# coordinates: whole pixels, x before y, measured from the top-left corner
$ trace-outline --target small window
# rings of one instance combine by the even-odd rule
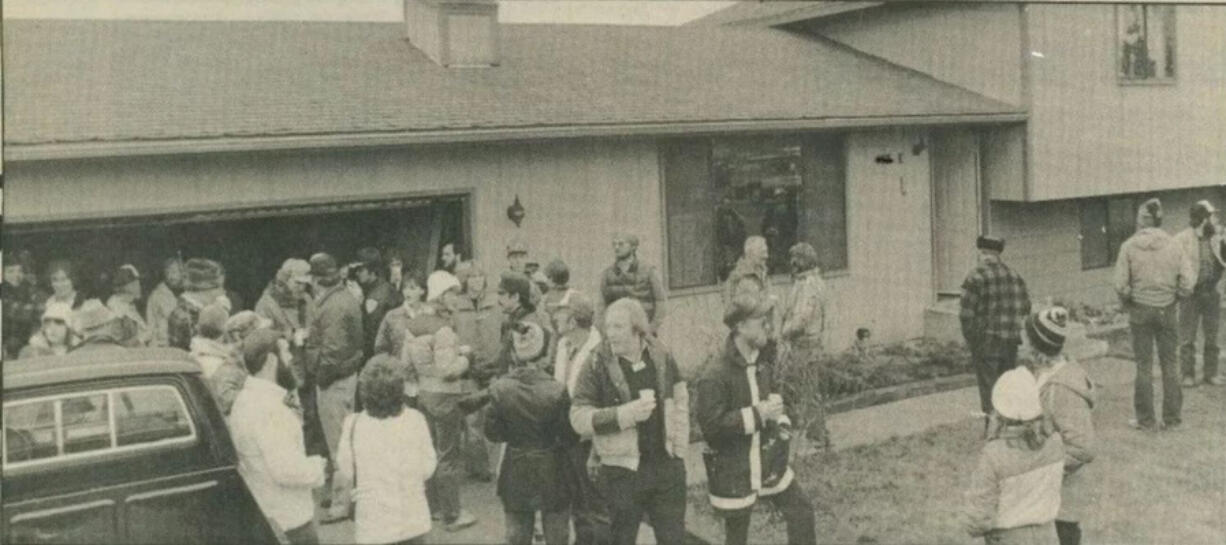
[[[1135,222],[1138,200],[1130,197],[1083,200],[1080,204],[1080,239],[1082,266],[1083,270],[1113,266],[1118,256],[1120,247],[1136,230]]]
[[[170,386],[142,386],[136,387],[65,395],[11,403],[4,406],[4,468],[108,452],[147,448],[155,445],[187,443],[195,441],[196,433],[185,404],[178,390]]]
[[[1117,36],[1117,57],[1119,78],[1125,82],[1157,82],[1174,80],[1176,73],[1176,50],[1175,7],[1167,5],[1152,5],[1137,4],[1116,6]]]

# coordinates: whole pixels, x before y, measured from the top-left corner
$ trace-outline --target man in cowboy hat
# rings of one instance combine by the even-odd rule
[[[992,387],[1001,374],[1015,367],[1022,323],[1032,310],[1027,286],[1022,277],[1009,268],[1001,259],[1005,244],[1002,238],[980,236],[975,243],[980,253],[977,265],[968,275],[962,285],[960,318],[962,333],[971,352],[977,375],[982,410],[987,416],[992,413],[991,395]],[[988,422],[985,418],[985,432]]]
[[[1192,295],[1180,303],[1179,314],[1183,386],[1189,388],[1197,386],[1195,364],[1197,328],[1203,328],[1203,380],[1206,384],[1219,385],[1226,384],[1226,380],[1218,376],[1219,348],[1217,344],[1221,299],[1218,288],[1226,264],[1222,255],[1223,238],[1219,232],[1217,211],[1209,201],[1203,199],[1192,206],[1189,213],[1190,226],[1174,236],[1186,256],[1192,263],[1194,274]]]

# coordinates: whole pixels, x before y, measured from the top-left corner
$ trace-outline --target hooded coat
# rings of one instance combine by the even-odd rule
[[[1097,495],[1091,487],[1094,479],[1090,464],[1096,456],[1096,441],[1092,413],[1095,404],[1096,392],[1093,384],[1086,372],[1077,362],[1067,358],[1062,362],[1058,362],[1054,368],[1039,377],[1040,396],[1044,411],[1063,440],[1065,455],[1061,508],[1056,520],[1075,522],[1081,520],[1087,507],[1097,502]]]
[[[1114,287],[1123,303],[1133,303],[1160,308],[1164,308],[1174,303],[1177,297],[1182,298],[1191,295],[1196,274],[1192,262],[1174,239],[1162,229],[1155,227],[1146,227],[1139,230],[1121,246],[1114,273]]]

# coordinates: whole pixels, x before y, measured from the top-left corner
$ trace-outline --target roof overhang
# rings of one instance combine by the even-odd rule
[[[990,125],[1027,121],[1026,112],[1000,112],[979,114],[944,114],[805,119],[714,121],[538,127],[494,128],[486,129],[295,135],[242,136],[212,138],[30,144],[8,143],[4,149],[4,160],[13,162],[138,156],[198,154],[259,151],[393,147],[416,145],[497,142],[581,138],[623,138],[758,132],[778,132],[867,128],[898,126]]]

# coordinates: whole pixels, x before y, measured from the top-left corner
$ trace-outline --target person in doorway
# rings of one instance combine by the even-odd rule
[[[769,499],[785,517],[789,545],[816,544],[815,519],[812,506],[788,465],[785,444],[789,442],[791,423],[777,381],[777,343],[769,337],[768,325],[771,315],[771,303],[759,296],[743,296],[733,300],[723,319],[731,331],[722,349],[704,365],[697,387],[697,419],[712,454],[708,459],[710,500],[714,509],[725,518],[725,542],[730,545],[747,544],[751,512],[758,499]]]
[[[72,333],[68,325],[72,315],[72,309],[69,304],[61,303],[51,303],[46,306],[42,317],[40,330],[31,337],[28,345],[21,349],[18,358],[25,358],[64,355],[72,348]]]
[[[1114,287],[1121,301],[1128,310],[1133,347],[1137,369],[1134,388],[1134,404],[1136,415],[1133,426],[1145,431],[1156,431],[1160,426],[1154,415],[1152,375],[1154,348],[1156,343],[1163,384],[1163,425],[1173,430],[1181,424],[1182,394],[1176,356],[1178,342],[1176,308],[1177,302],[1191,296],[1195,280],[1195,267],[1177,242],[1161,228],[1163,212],[1159,199],[1150,199],[1141,206],[1137,215],[1138,231],[1121,245],[1114,272]]]
[[[365,298],[363,304],[364,328],[366,332],[366,354],[368,358],[376,353],[374,346],[379,329],[384,317],[388,312],[401,304],[400,295],[394,291],[383,275],[383,258],[378,250],[370,247],[360,249],[358,253],[359,264],[355,270],[355,276],[361,287]]]
[[[26,275],[28,267],[19,254],[18,259],[4,261],[3,266],[2,286],[0,286],[0,297],[3,303],[2,320],[3,326],[3,345],[5,358],[16,358],[38,325],[43,310],[42,305],[46,298],[40,296],[27,280]]]
[[[192,258],[184,263],[184,292],[179,296],[176,306],[167,319],[168,346],[179,348],[186,351],[190,349],[190,341],[196,335],[195,328],[200,310],[207,305],[217,303],[231,312],[233,308],[222,286],[222,270],[220,264],[212,260],[200,258]]]
[[[665,315],[667,296],[660,276],[654,267],[641,263],[637,255],[639,240],[636,235],[622,233],[614,236],[613,247],[616,260],[613,265],[604,271],[601,281],[601,296],[606,307],[623,297],[630,297],[638,301],[647,314],[653,334],[659,331]]]
[[[1219,357],[1218,337],[1221,311],[1221,296],[1218,290],[1226,264],[1223,258],[1223,236],[1219,233],[1217,211],[1208,200],[1202,200],[1192,206],[1189,213],[1191,226],[1175,235],[1175,239],[1192,263],[1194,277],[1192,295],[1182,302],[1179,309],[1181,370],[1183,377],[1183,388],[1194,388],[1200,383],[1196,378],[1196,338],[1198,329],[1203,330],[1203,382],[1212,385],[1226,385],[1226,379],[1218,375]]]
[[[442,245],[440,249],[437,269],[456,274],[458,265],[463,261],[463,255],[461,246],[457,243],[453,242],[447,242]]]
[[[71,326],[77,330],[82,340],[71,348],[69,352],[124,348],[125,332],[128,329],[123,326],[121,319],[97,299],[90,299],[85,301],[72,317]]]
[[[47,268],[47,280],[52,289],[52,294],[46,301],[45,305],[59,304],[67,305],[72,309],[78,309],[86,298],[84,293],[77,289],[77,281],[76,270],[71,262],[64,260],[57,260],[49,264]]]
[[[239,362],[236,350],[238,345],[227,342],[226,335],[228,312],[223,306],[211,304],[201,310],[196,329],[197,335],[192,339],[190,353],[192,357],[201,367],[203,377],[224,416],[228,415],[238,394],[242,390],[247,374]]]
[[[975,243],[979,252],[978,262],[962,283],[960,319],[962,334],[971,353],[973,365],[975,365],[982,410],[985,415],[985,434],[992,410],[991,394],[993,385],[1001,374],[1015,367],[1022,323],[1032,309],[1027,285],[1022,277],[1005,264],[1001,258],[1005,245],[1004,239],[980,235]]]
[[[460,263],[457,269],[457,277],[463,285],[459,306],[455,315],[456,331],[461,343],[472,347],[470,369],[474,371],[491,367],[500,354],[502,318],[494,293],[488,288],[486,276],[477,263],[471,260]],[[484,436],[484,412],[474,409],[466,418],[466,428],[464,449],[468,475],[477,480],[485,482],[493,479],[494,471],[493,463],[500,449],[497,445],[487,442]],[[476,380],[480,372],[470,372],[463,381],[463,389],[467,397],[479,396],[481,391],[488,387],[488,382]]]
[[[385,255],[388,255],[388,279],[389,283],[397,293],[401,293],[403,275],[405,266],[403,258],[397,253],[389,249]]]
[[[1081,537],[1080,522],[1091,505],[1097,504],[1099,499],[1093,488],[1093,478],[1087,474],[1095,457],[1095,433],[1092,414],[1095,402],[1095,388],[1087,373],[1074,359],[1062,352],[1069,320],[1067,309],[1055,307],[1033,313],[1026,321],[1026,365],[1036,377],[1043,411],[1063,441],[1065,451],[1061,506],[1056,518],[1056,530],[1061,545],[1079,545]]]
[[[146,322],[150,332],[150,346],[169,346],[168,329],[168,322],[169,316],[174,310],[177,305],[177,299],[183,290],[183,262],[177,257],[173,257],[163,261],[163,280],[155,288],[148,298],[146,305]]]
[[[576,440],[568,422],[569,401],[565,387],[544,372],[550,339],[549,332],[535,324],[524,324],[522,330],[512,331],[514,349],[511,371],[490,385],[490,404],[485,408],[484,431],[490,441],[508,444],[498,479],[497,492],[506,513],[506,538],[509,545],[531,545],[536,516],[540,512],[546,545],[567,545],[569,541],[569,486],[562,471],[563,451]]]
[[[308,369],[315,379],[317,388],[316,399],[320,422],[331,459],[335,461],[343,422],[353,411],[357,385],[356,374],[364,361],[363,356],[364,334],[360,304],[344,287],[335,258],[325,253],[317,253],[311,257],[310,262],[314,293],[311,313],[313,321],[308,327],[311,335],[306,339],[305,348]],[[329,509],[323,523],[337,522],[349,516],[348,491],[334,477],[326,491]]]
[[[318,539],[314,523],[314,505],[311,491],[325,483],[325,459],[319,456],[306,456],[300,412],[289,393],[294,387],[291,368],[292,358],[288,341],[270,328],[254,332],[240,347],[243,364],[250,375],[234,402],[228,422],[238,456],[240,473],[264,514],[283,531],[291,544],[317,544]]]
[[[134,330],[128,335],[132,346],[147,346],[151,340],[151,333],[144,319],[137,308],[137,302],[142,295],[141,276],[136,267],[130,264],[125,264],[119,268],[112,277],[113,292],[107,303],[108,307],[123,319],[126,324]]]
[[[723,297],[725,307],[731,304],[735,294],[736,283],[745,276],[753,276],[759,279],[765,290],[769,291],[769,273],[768,269],[769,251],[766,239],[761,236],[751,236],[745,239],[743,246],[743,255],[737,262],[729,276],[725,286]]]
[[[570,414],[571,427],[581,436],[593,437],[593,445],[601,464],[598,470],[598,480],[609,503],[612,540],[616,545],[633,545],[643,516],[647,514],[658,543],[681,543],[685,542],[686,474],[684,458],[689,447],[689,403],[687,387],[672,356],[653,334],[646,312],[636,299],[624,298],[613,302],[606,310],[604,321],[606,340],[590,364],[580,367]]]
[[[459,305],[461,285],[455,276],[439,269],[427,278],[427,310],[410,319],[406,325],[407,332],[400,359],[415,368],[419,391],[419,404],[431,426],[434,447],[438,457],[438,468],[426,487],[432,511],[438,516],[450,533],[475,525],[478,520],[461,506],[460,488],[464,467],[462,450],[466,416],[459,404],[464,395],[461,378],[469,369],[470,348],[461,344],[454,328],[454,314]]]
[[[818,266],[816,251],[810,244],[801,242],[788,249],[793,273],[793,285],[783,310],[780,334],[789,361],[800,365],[813,366],[819,365],[824,351],[824,338],[827,328],[829,303],[827,289]],[[826,425],[824,400],[818,400],[820,409],[808,425],[808,436],[814,444],[824,448],[830,448],[830,435]],[[824,373],[825,369],[819,369],[818,373]]]
[[[1003,373],[993,387],[992,402],[998,422],[983,449],[971,476],[962,514],[964,527],[972,537],[982,537],[987,545],[1036,544],[1056,544],[1058,540],[1054,524],[1061,502],[1061,485],[1065,463],[1063,442],[1059,434],[1048,434],[1043,428],[1043,411],[1035,378],[1024,366]]]
[[[354,493],[355,512],[354,541],[360,544],[420,545],[431,528],[431,519],[426,496],[426,483],[436,469],[437,461],[427,420],[421,412],[406,406],[403,401],[404,368],[395,357],[379,353],[367,363],[359,375],[359,392],[364,410],[345,419],[338,462],[339,476]]]

